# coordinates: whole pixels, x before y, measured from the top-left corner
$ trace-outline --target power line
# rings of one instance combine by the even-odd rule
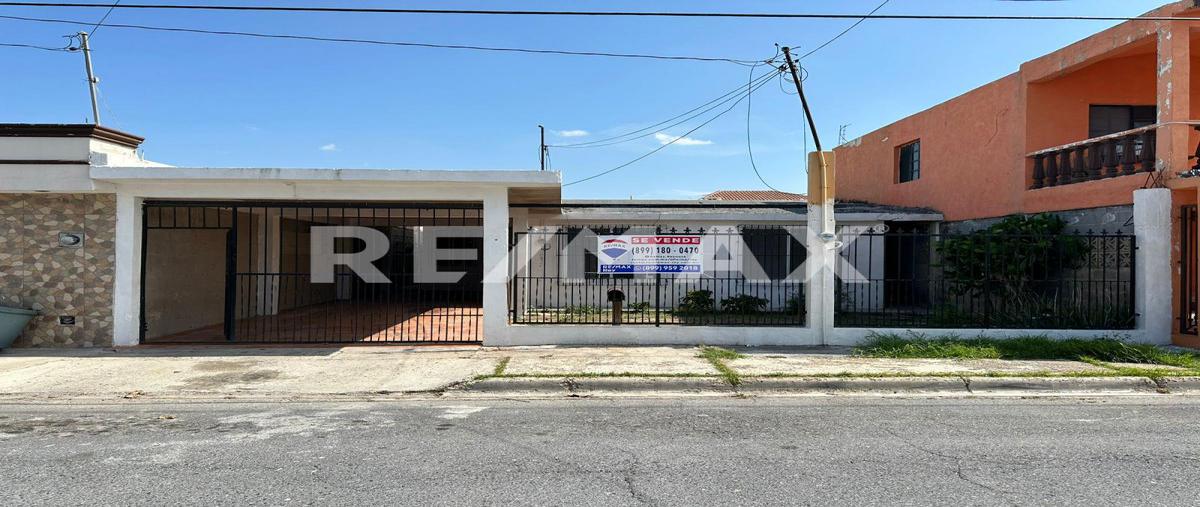
[[[22,48],[58,52],[70,52],[71,50],[66,47],[53,47],[16,43],[0,43],[0,47]]]
[[[95,25],[91,31],[92,33],[88,35],[94,36],[95,34],[112,13],[115,8],[117,7],[121,0],[115,0],[114,2],[100,19]]]
[[[547,147],[562,148],[591,148],[615,145],[639,139],[666,129],[674,127],[691,120],[721,106],[736,97],[743,92],[744,87],[740,86],[723,95],[685,112],[652,125],[618,135],[598,140],[562,145],[551,145]],[[774,76],[766,75],[755,80],[766,78],[770,80]],[[667,124],[680,118],[684,118],[672,124]]]
[[[751,89],[754,81],[753,74],[755,69],[751,68],[749,77],[748,77],[746,101],[747,105],[746,112],[746,144],[748,156],[753,171],[761,183],[770,189],[781,193],[781,191],[768,183],[764,178],[757,167],[752,149],[751,132],[751,114],[752,104]]]
[[[167,32],[187,33],[272,39],[280,39],[392,46],[521,53],[603,57],[683,61],[723,62],[749,66],[758,62],[752,60],[741,60],[729,58],[693,56],[626,53],[540,49],[451,44],[440,44],[353,38],[344,38],[286,34],[201,29],[132,24],[109,23],[103,26],[112,28]],[[63,19],[5,15],[0,15],[0,19],[45,23],[92,26],[91,22]]]
[[[871,11],[838,34],[824,43],[802,55],[798,58],[801,60],[819,51],[837,40],[851,31],[873,15],[886,5],[891,0],[884,0],[880,4]]]
[[[744,99],[749,96],[771,80],[764,80],[755,85],[756,86],[727,108],[683,134],[665,143],[651,151],[625,163],[593,175],[577,180],[563,184],[564,187],[581,183],[606,175],[629,166],[650,156],[683,139],[731,111]],[[776,72],[782,72],[780,69]]]
[[[281,12],[346,13],[457,15],[544,16],[611,17],[736,18],[765,19],[862,19],[864,14],[826,13],[772,13],[716,12],[636,11],[585,11],[430,9],[294,6],[165,4],[122,4],[114,7],[124,9],[240,11]],[[1071,15],[943,15],[921,14],[891,14],[871,16],[878,19],[915,20],[975,20],[1122,21],[1138,20],[1145,21],[1200,21],[1200,17],[1168,16],[1093,16]],[[0,6],[71,8],[112,8],[112,4],[104,4],[69,2],[0,2]]]

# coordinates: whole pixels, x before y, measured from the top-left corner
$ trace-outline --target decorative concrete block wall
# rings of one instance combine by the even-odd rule
[[[35,309],[43,313],[32,321],[15,345],[26,347],[90,347],[111,345],[113,332],[113,283],[114,279],[116,199],[114,194],[0,194],[0,305]],[[84,233],[83,247],[77,248],[59,246],[59,233]]]

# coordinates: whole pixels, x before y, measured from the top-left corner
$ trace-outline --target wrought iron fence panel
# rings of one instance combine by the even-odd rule
[[[617,324],[622,325],[805,326],[805,287],[802,264],[806,256],[803,226],[754,226],[670,227],[625,224],[533,228],[513,233],[509,303],[511,321],[520,324]],[[704,269],[699,273],[601,273],[597,237],[611,235],[701,236]],[[610,293],[617,290],[622,300],[618,306],[610,300]]]
[[[1136,243],[1133,235],[1088,232],[1050,235],[1003,234],[984,232],[953,234],[871,229],[863,231],[844,231],[836,270],[835,327],[917,328],[1108,329],[1130,329],[1134,327],[1134,272]]]

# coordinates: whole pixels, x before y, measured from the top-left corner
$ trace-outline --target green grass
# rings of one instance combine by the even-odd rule
[[[719,373],[722,378],[732,386],[737,387],[741,382],[741,376],[727,365],[726,361],[746,357],[742,354],[732,350],[719,347],[701,346],[700,349],[699,357],[706,359]]]
[[[865,357],[898,358],[1006,359],[1015,360],[1070,360],[1090,362],[1095,361],[1106,367],[1104,362],[1127,363],[1181,367],[1200,371],[1200,356],[1194,353],[1169,351],[1153,345],[1128,343],[1112,338],[1054,340],[1045,336],[1030,336],[1001,339],[984,338],[932,337],[916,334],[904,336],[889,333],[872,335],[868,342],[855,348],[855,353]]]
[[[710,360],[730,360],[739,359],[745,357],[744,354],[728,349],[720,347],[704,346],[700,346],[700,357]]]
[[[511,356],[506,356],[501,359],[497,364],[494,369],[492,376],[503,376],[508,365],[511,360]]]

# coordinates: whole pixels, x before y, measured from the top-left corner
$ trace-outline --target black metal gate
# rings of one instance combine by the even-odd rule
[[[373,342],[388,343],[422,343],[479,342],[482,338],[482,208],[478,205],[300,202],[178,202],[156,201],[144,205],[143,280],[143,343],[149,330],[160,342],[319,343]],[[370,263],[383,277],[366,277],[345,265],[332,266],[329,280],[314,276],[314,268],[324,257],[314,250],[314,231],[322,226],[339,228],[332,245],[334,254],[354,254],[367,248],[367,240],[341,234],[348,228],[364,228],[370,237],[387,237],[387,251]],[[193,323],[189,314],[164,316],[176,310],[153,299],[171,296],[202,311],[216,306],[217,294],[187,292],[190,285],[206,286],[206,275],[223,277],[220,323],[166,333]],[[224,245],[217,245],[215,234],[190,245],[156,246],[170,237],[153,234],[153,230],[225,230]],[[219,247],[224,255],[223,273],[213,273],[217,263],[211,260]],[[146,314],[148,300],[156,309],[153,316],[163,329],[155,331]],[[208,259],[209,271],[197,273],[187,262]],[[152,270],[169,273],[150,273],[154,287],[147,289],[147,262]],[[171,277],[172,269],[191,277]],[[436,255],[452,249],[453,255]]]
[[[1198,209],[1196,205],[1182,206],[1180,218],[1180,242],[1181,246],[1180,257],[1180,273],[1179,332],[1185,334],[1197,334],[1197,313],[1198,309],[1197,300],[1197,256],[1200,252],[1198,248],[1197,233],[1198,222],[1197,221]]]

